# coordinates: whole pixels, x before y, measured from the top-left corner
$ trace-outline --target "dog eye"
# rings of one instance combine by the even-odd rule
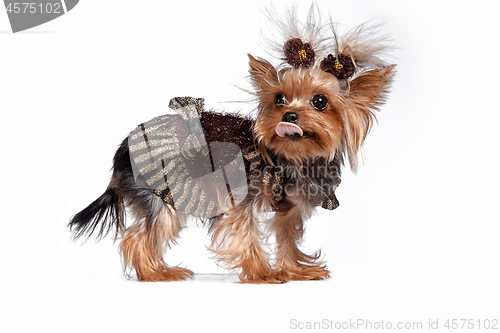
[[[314,96],[311,103],[314,108],[319,111],[323,111],[327,106],[328,105],[328,101],[326,97],[322,94],[319,94]]]
[[[278,106],[284,105],[286,101],[285,96],[284,97],[283,93],[277,93],[275,96],[275,105]]]

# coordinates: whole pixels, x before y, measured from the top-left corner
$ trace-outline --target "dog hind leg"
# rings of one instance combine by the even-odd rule
[[[153,198],[156,202],[152,205],[157,205],[155,210],[151,207],[151,214],[144,214],[145,202],[132,202],[131,207],[132,212],[135,216],[139,216],[131,226],[125,230],[119,248],[122,257],[124,270],[126,274],[130,269],[134,268],[138,279],[142,281],[171,281],[182,280],[193,277],[193,273],[189,270],[184,268],[168,266],[163,259],[163,255],[166,249],[170,248],[171,244],[176,244],[176,239],[179,235],[181,229],[181,225],[176,212],[172,207],[165,204],[158,198]]]

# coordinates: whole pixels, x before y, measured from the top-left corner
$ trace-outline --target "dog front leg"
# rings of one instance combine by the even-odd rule
[[[259,228],[259,218],[253,215],[251,205],[245,205],[237,206],[228,211],[225,216],[216,223],[213,228],[211,250],[218,258],[218,262],[223,268],[234,270],[240,270],[239,278],[242,283],[279,283],[283,282],[272,278],[272,269],[269,260],[269,254],[262,248],[262,233]]]
[[[277,212],[271,221],[271,227],[276,236],[277,248],[275,270],[274,277],[285,282],[295,280],[317,280],[329,278],[329,273],[324,263],[318,260],[321,255],[320,251],[309,255],[302,252],[298,247],[303,236],[304,231],[303,222],[303,217],[304,213],[297,205],[286,212]]]

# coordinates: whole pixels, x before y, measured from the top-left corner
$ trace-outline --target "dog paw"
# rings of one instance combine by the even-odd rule
[[[297,281],[320,280],[326,279],[330,277],[329,271],[322,265],[312,265],[308,266],[303,265],[288,268],[284,268],[278,271],[273,275],[275,279],[281,280],[282,282]]]
[[[158,271],[146,272],[147,273],[142,272],[139,276],[139,280],[144,281],[152,282],[159,281],[179,281],[188,279],[193,277],[193,272],[188,269],[180,267],[168,267]]]
[[[285,281],[278,278],[273,274],[272,273],[266,274],[246,274],[242,273],[241,275],[240,273],[240,283],[264,284],[280,284],[285,282]]]

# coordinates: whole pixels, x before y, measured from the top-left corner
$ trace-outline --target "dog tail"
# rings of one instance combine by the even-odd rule
[[[68,225],[73,235],[73,239],[76,240],[85,235],[87,239],[98,229],[97,240],[101,240],[103,238],[109,233],[111,229],[115,229],[115,241],[120,231],[125,228],[125,212],[123,200],[112,188],[108,187],[108,189],[97,199],[87,207],[77,214],[72,217]]]

